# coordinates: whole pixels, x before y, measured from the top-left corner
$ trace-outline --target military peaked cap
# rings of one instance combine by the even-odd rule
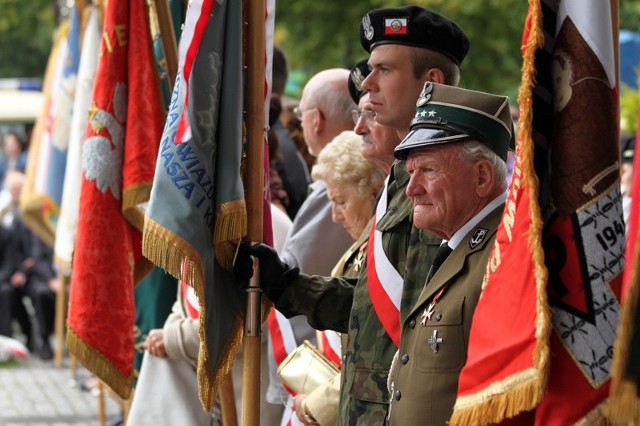
[[[397,158],[403,159],[407,157],[410,150],[435,145],[471,141],[475,140],[487,145],[506,162],[508,148],[515,148],[514,128],[508,98],[487,93],[469,90],[456,87],[427,82],[417,102],[416,114],[411,123],[410,132],[395,149],[394,153]]]

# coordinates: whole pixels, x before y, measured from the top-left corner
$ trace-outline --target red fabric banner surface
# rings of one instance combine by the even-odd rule
[[[150,264],[142,257],[141,244],[142,212],[137,205],[148,200],[163,126],[163,116],[147,17],[147,9],[143,0],[128,2],[107,2],[103,36],[86,138],[83,144],[82,177],[77,235],[72,266],[68,322],[68,348],[80,362],[108,385],[122,398],[128,398],[131,390],[134,352],[134,285],[149,269]]]

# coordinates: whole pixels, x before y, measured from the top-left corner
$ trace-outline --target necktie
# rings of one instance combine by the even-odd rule
[[[427,280],[429,282],[438,269],[453,250],[449,247],[447,243],[443,243],[438,249],[434,257],[432,265],[429,271]]]

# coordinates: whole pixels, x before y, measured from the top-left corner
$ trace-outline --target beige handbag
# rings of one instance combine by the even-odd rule
[[[288,387],[297,394],[308,394],[318,386],[326,382],[339,373],[339,367],[308,341],[306,340],[287,356],[277,369],[277,374],[284,385]]]

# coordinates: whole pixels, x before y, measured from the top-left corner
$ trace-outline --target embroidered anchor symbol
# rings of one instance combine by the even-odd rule
[[[433,330],[433,335],[429,338],[427,343],[428,343],[431,348],[433,349],[434,353],[438,353],[439,344],[443,342],[442,338],[437,337],[438,330]]]

